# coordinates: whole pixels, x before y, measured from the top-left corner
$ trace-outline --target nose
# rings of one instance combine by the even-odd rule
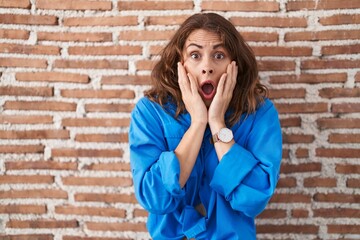
[[[213,73],[213,69],[203,69],[202,72],[204,74],[208,73],[211,74]]]

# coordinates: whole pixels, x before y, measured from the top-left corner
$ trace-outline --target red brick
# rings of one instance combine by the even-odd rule
[[[305,56],[311,56],[312,54],[312,48],[310,47],[287,47],[269,46],[271,47],[265,46],[262,47],[258,46],[251,47],[252,48],[256,56]]]
[[[333,188],[337,186],[337,180],[334,178],[326,178],[316,177],[312,177],[310,178],[305,178],[304,181],[304,187],[308,188],[325,187],[329,188]]]
[[[30,35],[30,31],[25,30],[21,30],[5,29],[0,29],[0,38],[7,39],[20,39],[24,40],[28,39]]]
[[[52,116],[42,115],[0,115],[0,124],[48,124],[53,123],[53,119]]]
[[[355,75],[355,82],[360,82],[360,72],[356,72],[358,73]]]
[[[105,103],[101,104],[85,104],[85,111],[88,112],[130,112],[133,110],[134,106],[134,104],[125,104],[127,103],[121,104],[110,104]]]
[[[75,201],[84,202],[93,202],[112,203],[137,203],[137,201],[134,195],[132,193],[131,195],[127,194],[103,193],[76,193],[74,197]]]
[[[17,154],[32,153],[43,153],[44,151],[44,146],[42,145],[0,145],[0,153],[10,154],[11,153]]]
[[[149,85],[151,84],[150,80],[150,76],[146,76],[130,75],[122,76],[116,75],[118,76],[106,76],[102,77],[101,83],[104,85],[124,85],[128,84],[137,85]]]
[[[281,127],[300,127],[301,125],[301,118],[299,117],[289,117],[291,118],[280,119]]]
[[[360,22],[360,15],[350,14],[338,14],[327,17],[320,17],[319,22],[323,25],[336,25],[353,24],[359,24]]]
[[[345,98],[350,97],[350,98],[354,97],[355,98],[360,97],[360,88],[346,88],[348,89],[342,88],[326,88],[319,90],[319,95],[324,98]]]
[[[271,198],[270,202],[273,203],[310,203],[311,201],[311,196],[309,195],[297,193],[293,194],[281,194],[277,193]]]
[[[130,171],[130,163],[122,162],[114,162],[110,163],[100,163],[87,165],[83,166],[83,169],[87,170],[98,171]]]
[[[32,25],[57,25],[58,23],[58,18],[54,16],[42,15],[34,15],[14,14],[0,14],[0,23],[3,24],[11,24]]]
[[[127,133],[124,133],[120,134],[77,134],[75,137],[75,141],[84,142],[128,142],[128,135]]]
[[[152,60],[138,60],[140,61],[136,61],[136,68],[138,71],[145,70],[151,71],[154,67],[157,62],[158,61]]]
[[[131,99],[135,98],[135,92],[132,90],[125,89],[119,90],[75,90],[64,89],[66,90],[61,90],[61,96],[67,98],[106,98],[127,99]]]
[[[309,150],[307,149],[302,148],[298,148],[297,150],[296,148],[295,155],[297,158],[305,158],[309,157]]]
[[[71,127],[127,127],[131,121],[127,118],[64,118],[62,121],[62,126]]]
[[[260,223],[257,227],[257,232],[260,233],[288,233],[307,234],[317,234],[319,230],[319,226],[309,225],[288,225],[284,224],[278,225],[269,225],[271,224],[265,225],[260,225]]]
[[[73,60],[57,60],[53,63],[54,68],[63,68],[67,69],[71,68],[76,69],[127,69],[128,67],[128,63],[127,61],[119,60],[93,60],[89,61]]]
[[[249,26],[258,27],[274,27],[283,28],[302,27],[307,27],[307,22],[306,18],[300,17],[285,17],[287,18],[281,17],[231,17],[229,20],[236,26],[251,27]]]
[[[256,63],[258,63],[258,67],[260,71],[291,71],[295,70],[296,66],[295,62],[293,61],[287,61],[269,60],[260,60]]]
[[[71,55],[117,55],[115,56],[122,55],[138,55],[142,54],[142,47],[140,46],[128,46],[123,45],[119,46],[88,46],[82,47],[78,46],[70,47],[68,49],[68,53]]]
[[[118,8],[120,11],[135,10],[187,10],[192,10],[194,6],[192,1],[118,1]]]
[[[360,211],[359,209],[347,208],[323,208],[319,209],[315,209],[313,210],[314,214],[314,217],[335,218],[360,218]]]
[[[292,209],[291,212],[291,216],[295,218],[308,218],[309,216],[309,211],[305,209]]]
[[[67,162],[47,161],[15,161],[11,162],[5,162],[5,169],[8,170],[58,170],[77,170],[77,163],[73,162]]]
[[[0,184],[50,184],[54,183],[54,176],[44,175],[3,175],[1,176],[0,177]]]
[[[79,227],[79,223],[75,220],[53,220],[40,219],[36,220],[9,220],[6,225],[9,228],[25,228],[44,229],[56,229],[77,228]]]
[[[342,40],[355,39],[355,40],[360,38],[360,31],[358,30],[326,30],[328,31],[309,32],[311,31],[294,32],[290,32],[286,33],[284,37],[285,41],[309,41],[330,40]]]
[[[19,198],[24,199],[33,199],[31,198],[38,199],[67,199],[68,197],[67,192],[62,190],[52,189],[37,189],[33,190],[18,190],[0,191],[0,198],[3,199],[15,199]]]
[[[356,54],[360,53],[360,44],[353,44],[355,45],[350,45],[332,46],[323,46],[321,50],[322,55],[327,55],[346,54]]]
[[[70,134],[68,130],[38,130],[18,131],[1,131],[0,129],[0,139],[68,139],[70,138]]]
[[[359,189],[360,187],[360,179],[349,178],[346,182],[346,186],[349,188],[354,188]]]
[[[283,173],[287,173],[306,172],[320,172],[322,168],[322,164],[320,163],[302,163],[296,164],[282,163],[281,166],[281,172]]]
[[[354,194],[350,194],[334,193],[330,193],[326,194],[322,193],[316,193],[314,196],[314,200],[318,202],[331,202],[350,203],[359,203],[360,199],[360,195]]]
[[[21,8],[30,9],[31,7],[30,0],[10,0],[12,1],[6,0],[1,0],[0,3],[0,7],[7,8]]]
[[[328,103],[322,102],[318,103],[276,103],[275,105],[277,109],[280,113],[317,113],[328,112]]]
[[[340,224],[342,225],[329,224],[328,226],[327,224],[328,233],[335,234],[360,234],[360,230],[359,225],[346,225]]]
[[[93,222],[86,222],[85,224],[87,229],[91,231],[120,231],[122,232],[129,231],[144,232],[148,232],[145,223],[131,223],[127,222],[113,223]]]
[[[360,134],[341,134],[331,133],[333,134],[329,134],[328,142],[331,143],[360,143]]]
[[[263,219],[278,219],[285,218],[287,215],[286,210],[278,209],[266,209],[256,218]]]
[[[19,81],[25,81],[46,82],[64,82],[83,83],[88,83],[90,80],[88,76],[88,75],[72,73],[56,72],[19,72],[21,73],[16,73],[16,79]]]
[[[269,98],[272,99],[292,98],[305,98],[306,92],[306,90],[302,88],[298,88],[300,89],[270,89],[269,92]]]
[[[270,83],[273,84],[277,84],[288,83],[292,84],[301,83],[313,84],[328,83],[343,83],[347,81],[347,74],[345,73],[331,73],[329,74],[312,74],[290,75],[286,75],[270,76]]]
[[[360,119],[354,119],[348,118],[350,119],[329,118],[321,118],[317,120],[317,123],[321,130],[322,129],[327,129],[346,128],[344,129],[358,128],[360,125]]]
[[[123,209],[119,209],[111,207],[104,208],[98,207],[87,207],[73,206],[67,205],[65,206],[56,206],[55,209],[55,213],[59,214],[70,215],[82,215],[97,216],[108,217],[125,218],[126,216],[126,211]]]
[[[235,11],[256,12],[276,12],[280,10],[280,8],[279,3],[271,1],[253,1],[249,2],[231,1],[203,1],[201,7],[203,11]]]
[[[133,217],[148,217],[148,212],[143,209],[134,209],[133,215],[135,216]]]
[[[345,164],[347,165],[341,164],[336,164],[336,169],[335,167],[336,173],[347,174],[360,174],[360,165],[350,164]]]
[[[279,36],[278,33],[274,32],[265,33],[263,32],[241,32],[241,34],[246,42],[274,42],[278,41]]]
[[[157,31],[144,30],[140,31],[126,31],[120,32],[119,39],[119,40],[132,41],[150,41],[167,40],[169,39],[174,35],[175,31]]]
[[[297,183],[295,178],[291,177],[287,177],[285,178],[280,178],[277,184],[277,188],[293,188],[297,186]]]
[[[0,239],[3,240],[54,240],[54,236],[50,234],[30,234],[12,235],[8,234],[6,235],[0,235]]]
[[[10,53],[23,54],[30,55],[34,54],[43,55],[60,55],[60,48],[55,46],[32,45],[17,44],[13,44],[1,43],[0,46],[0,52],[5,53]]]
[[[34,68],[46,68],[47,66],[47,61],[42,59],[37,59],[19,58],[7,57],[5,58],[0,58],[0,67],[10,67],[8,68],[15,67]]]
[[[87,237],[71,236],[64,236],[63,235],[62,240],[130,240],[133,238],[120,237],[122,238],[116,237],[117,238],[104,237],[98,238],[100,237]]]
[[[333,103],[331,107],[331,111],[335,113],[351,113],[360,112],[360,104],[358,103],[338,103],[340,104]]]
[[[283,134],[283,142],[286,143],[311,143],[315,140],[315,136],[314,135],[298,134]]]
[[[15,96],[37,96],[48,97],[53,96],[53,88],[45,87],[24,87],[10,86],[6,86],[4,87],[0,87],[0,95]]]
[[[183,23],[190,15],[172,15],[170,16],[147,16],[144,21],[145,25],[145,26],[154,25],[179,25]]]
[[[138,21],[137,16],[113,16],[109,17],[65,17],[63,20],[63,25],[66,26],[112,26],[110,27],[119,26],[133,26],[138,24]]]
[[[49,111],[76,111],[76,104],[74,103],[63,102],[47,101],[7,101],[6,103],[5,101],[4,109],[21,110],[30,110]]]
[[[84,33],[74,32],[37,32],[37,37],[39,41],[52,41],[73,42],[111,42],[112,40],[112,33],[92,33],[88,32]]]
[[[67,10],[98,10],[103,11],[112,9],[112,5],[110,1],[102,1],[80,0],[37,0],[36,5],[38,9],[42,9]]]
[[[62,180],[63,184],[66,185],[88,186],[106,186],[123,187],[127,187],[132,186],[132,180],[131,178],[123,177],[77,177],[72,176],[68,177],[63,177]],[[1,178],[0,181],[1,183]]]
[[[56,149],[52,149],[52,157],[87,157],[96,158],[100,157],[105,158],[122,157],[123,153],[123,151],[119,149],[82,149],[62,148],[58,148]]]
[[[342,0],[330,0],[332,1],[324,0],[306,0],[304,1],[289,1],[286,5],[286,7],[287,11],[306,10],[304,9],[311,10],[318,10],[323,9],[327,10],[332,9],[344,9],[359,8],[360,6],[360,2],[356,0],[348,0],[345,5]]]
[[[301,69],[338,69],[357,68],[360,64],[360,60],[304,60],[306,61],[301,62]]]
[[[334,148],[330,149],[326,148],[317,148],[316,151],[316,156],[320,157],[335,158],[358,158],[360,155],[360,149],[342,148]]]
[[[47,208],[46,205],[33,205],[27,204],[29,205],[22,204],[24,205],[18,205],[13,204],[9,205],[0,205],[0,213],[5,214],[44,214],[47,212]]]

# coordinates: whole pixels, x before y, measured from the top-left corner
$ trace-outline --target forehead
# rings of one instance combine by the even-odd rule
[[[186,40],[185,47],[192,43],[195,43],[202,46],[211,46],[216,45],[220,43],[222,43],[222,41],[219,35],[213,32],[208,31],[201,29],[197,29],[190,33],[190,34]]]

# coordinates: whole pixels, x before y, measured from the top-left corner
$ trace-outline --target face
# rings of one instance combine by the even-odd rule
[[[200,29],[193,31],[188,37],[183,48],[183,63],[186,70],[189,73],[197,80],[199,88],[199,92],[206,106],[209,107],[216,92],[217,86],[221,76],[226,72],[228,66],[231,62],[230,56],[218,34]]]

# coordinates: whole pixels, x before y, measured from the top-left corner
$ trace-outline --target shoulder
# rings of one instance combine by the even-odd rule
[[[258,117],[258,115],[262,115],[269,111],[277,114],[277,110],[276,110],[275,106],[271,100],[267,98],[266,98],[260,103],[259,103],[258,107],[255,113]]]

